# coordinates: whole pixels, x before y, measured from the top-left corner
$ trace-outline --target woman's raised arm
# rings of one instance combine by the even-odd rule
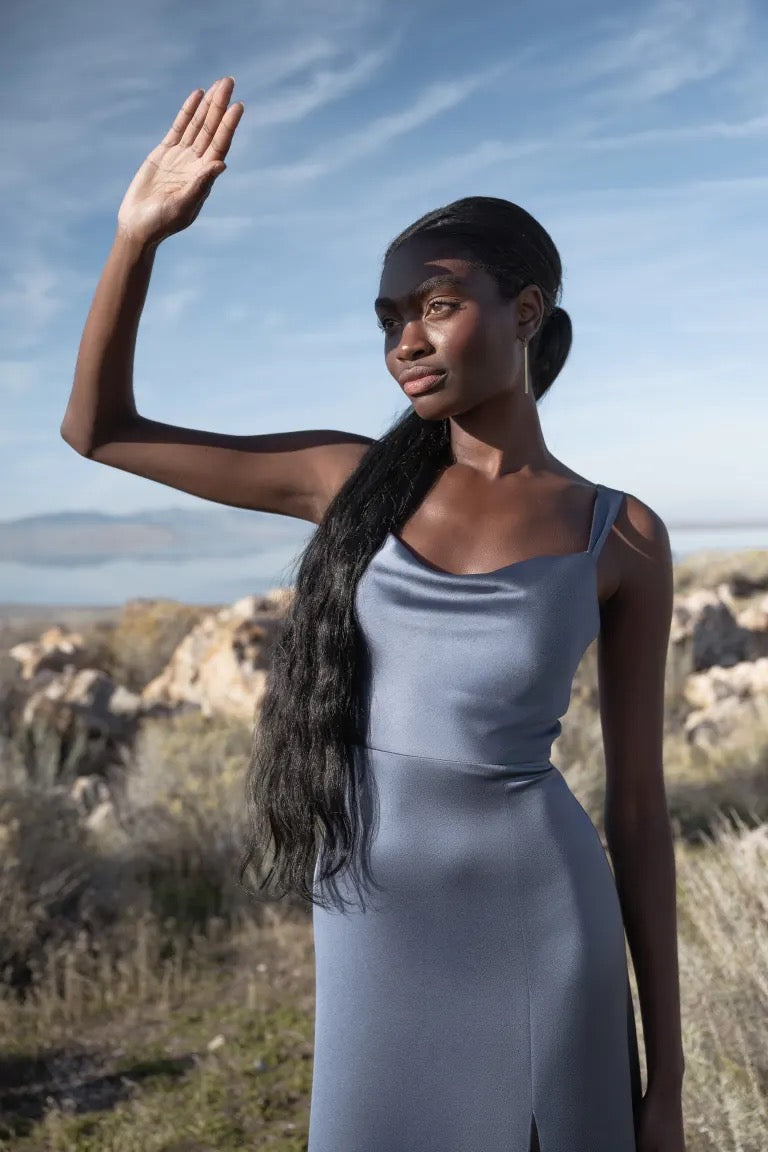
[[[157,247],[166,237],[187,228],[197,216],[218,175],[226,169],[224,161],[243,110],[241,102],[228,106],[235,80],[225,76],[204,94],[199,90],[187,97],[164,140],[149,154],[132,181],[120,207],[115,238],[94,296],[80,343],[73,386],[60,430],[62,437],[81,455],[219,503],[278,513],[318,522],[332,496],[371,444],[371,438],[336,430],[312,430],[256,435],[231,435],[175,426],[146,418],[137,412],[133,392],[133,367],[137,334]]]

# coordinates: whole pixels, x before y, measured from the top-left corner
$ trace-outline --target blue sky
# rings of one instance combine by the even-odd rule
[[[160,245],[139,332],[135,364],[135,401],[146,416],[187,426],[246,433],[316,427],[380,434],[408,403],[387,371],[373,307],[384,249],[393,236],[423,212],[467,194],[504,196],[523,205],[551,231],[566,272],[562,302],[575,325],[572,355],[540,410],[545,439],[556,456],[589,478],[632,492],[665,516],[764,515],[768,488],[766,361],[768,134],[767,7],[756,0],[660,0],[467,4],[453,0],[255,0],[209,4],[163,0],[120,2],[15,0],[5,5],[0,66],[4,144],[0,178],[0,397],[2,401],[0,519],[79,508],[115,512],[204,503],[167,487],[81,459],[58,437],[87,311],[111,243],[120,201],[138,166],[163,136],[189,91],[231,73],[245,109],[222,175],[192,227]]]

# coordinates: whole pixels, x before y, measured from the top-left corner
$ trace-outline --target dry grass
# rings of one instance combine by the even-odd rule
[[[766,1023],[768,1014],[768,823],[750,830],[734,815],[719,817],[718,826],[699,848],[681,843],[678,857],[679,947],[686,1058],[685,1101],[692,1150],[711,1152],[768,1148],[768,1052],[766,1048]]]
[[[0,1146],[8,1148],[128,1152],[136,1150],[269,1148],[292,1152],[305,1148],[312,1061],[312,950],[307,925],[268,912],[262,928],[211,921],[206,930],[168,953],[169,934],[149,919],[133,923],[133,950],[116,957],[105,950],[98,956],[76,945],[50,956],[34,990],[20,1003],[7,993],[0,1002],[5,1041],[0,1064]]]

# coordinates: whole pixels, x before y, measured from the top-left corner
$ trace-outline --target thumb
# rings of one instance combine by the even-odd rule
[[[193,194],[196,200],[201,197],[204,201],[211,193],[217,176],[224,170],[224,166],[219,165],[218,168],[210,169],[199,178],[194,188]]]
[[[206,197],[210,194],[216,179],[224,169],[224,165],[220,164],[213,168],[209,169],[199,177],[195,186],[194,196],[202,195]]]

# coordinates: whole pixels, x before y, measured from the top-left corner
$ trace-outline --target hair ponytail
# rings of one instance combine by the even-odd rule
[[[544,395],[560,372],[569,354],[572,343],[572,326],[569,314],[559,306],[555,306],[539,329],[531,343],[533,363],[532,373],[534,394],[537,400]]]
[[[424,421],[411,406],[370,448],[335,496],[302,555],[292,599],[277,640],[255,731],[247,781],[248,843],[239,872],[240,882],[253,861],[271,858],[271,867],[260,887],[274,879],[273,894],[329,907],[320,887],[347,866],[359,892],[356,851],[368,831],[357,820],[357,782],[351,768],[350,743],[363,744],[365,728],[358,691],[368,654],[355,618],[354,601],[358,581],[390,530],[398,532],[451,461],[449,420]],[[424,215],[391,242],[384,259],[413,235],[438,235],[447,239],[446,247],[492,275],[503,298],[515,299],[523,287],[534,282],[541,290],[548,318],[530,344],[530,364],[537,401],[549,388],[565,362],[571,344],[571,322],[566,312],[557,306],[562,286],[560,257],[548,233],[526,210],[504,199],[469,196]]]

